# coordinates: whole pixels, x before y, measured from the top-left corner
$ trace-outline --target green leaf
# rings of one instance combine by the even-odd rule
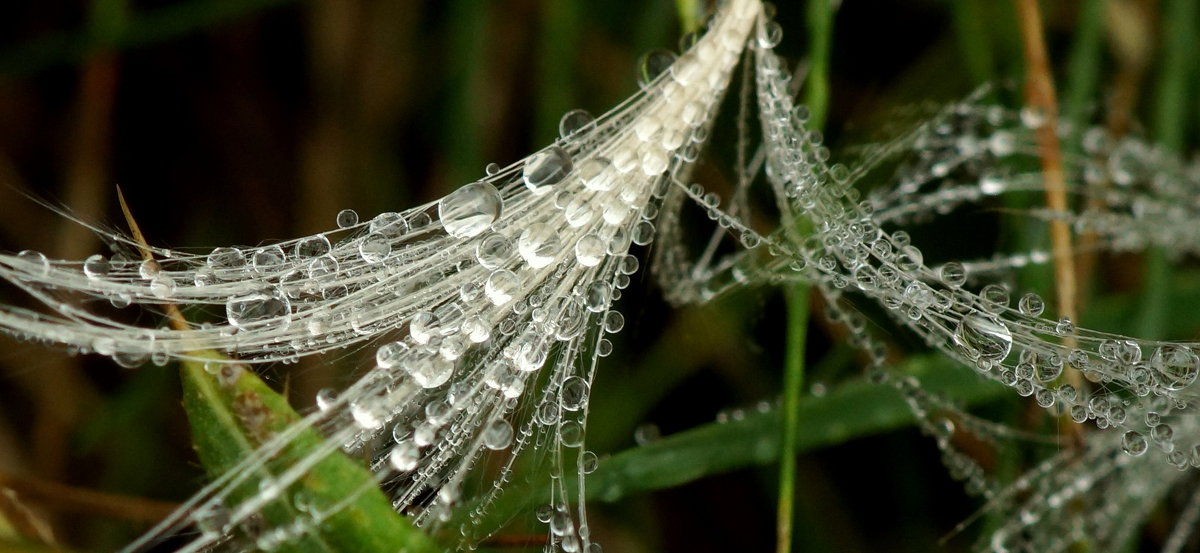
[[[314,465],[312,469],[262,510],[263,519],[271,526],[285,525],[303,515],[297,509],[293,500],[300,499],[322,512],[340,504],[352,493],[357,496],[339,508],[312,531],[278,548],[279,552],[352,551],[359,553],[432,552],[441,550],[430,538],[393,510],[388,500],[375,484],[368,470],[336,449]],[[248,370],[220,379],[205,370],[203,362],[183,362],[181,369],[184,392],[183,403],[193,431],[193,442],[202,464],[211,477],[216,478],[235,467],[268,439],[301,419],[283,398]],[[271,461],[272,466],[285,467],[318,451],[325,438],[314,429],[305,429]],[[260,482],[269,475],[264,472],[260,477],[252,477],[232,491],[230,503],[241,502],[259,493]],[[219,359],[218,354],[207,352],[197,355]]]
[[[735,470],[778,462],[781,433],[781,421],[777,410],[766,413],[749,413],[740,420],[705,425],[667,437],[653,443],[624,451],[601,461],[597,470],[587,477],[587,499],[611,502],[636,493],[679,486],[702,478]],[[854,380],[821,397],[809,396],[802,398],[796,411],[804,423],[796,436],[796,451],[801,453],[908,426],[915,420],[905,401],[893,387]],[[922,389],[968,406],[1008,396],[1005,386],[979,377],[971,370],[935,354],[911,358],[900,370],[921,380]],[[511,487],[498,498],[484,527],[500,524],[531,503],[529,498],[549,498],[548,483],[535,478],[532,485]],[[574,475],[566,475],[566,490],[575,490]]]

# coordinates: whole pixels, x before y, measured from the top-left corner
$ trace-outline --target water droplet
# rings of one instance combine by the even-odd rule
[[[376,361],[378,366],[382,368],[393,368],[399,366],[404,356],[411,349],[404,342],[396,341],[384,345],[378,348],[376,352]]]
[[[549,192],[553,185],[563,180],[573,169],[572,159],[564,149],[553,145],[529,157],[523,168],[523,179],[526,185],[536,196]]]
[[[950,262],[941,266],[939,270],[939,276],[943,283],[950,288],[959,288],[965,283],[967,274],[965,268],[961,263],[955,262]]]
[[[775,21],[769,21],[762,26],[757,36],[757,41],[760,47],[768,49],[774,48],[781,42],[783,35],[783,30],[781,25]]]
[[[559,127],[559,133],[562,138],[567,138],[574,134],[589,130],[594,126],[594,118],[588,111],[581,109],[575,109],[564,114],[560,120]]]
[[[998,318],[978,313],[967,314],[958,324],[953,337],[954,341],[969,359],[991,362],[998,362],[1006,358],[1012,348],[1012,337],[1008,328]]]
[[[364,237],[358,248],[359,253],[363,260],[369,263],[378,263],[386,259],[391,253],[391,243],[387,237],[381,232],[373,232]]]
[[[578,175],[584,186],[590,190],[599,191],[607,191],[613,188],[615,181],[606,174],[606,170],[611,166],[611,162],[605,157],[589,157],[580,163],[578,169]]]
[[[520,287],[520,281],[516,274],[509,270],[501,269],[492,273],[485,282],[484,289],[484,293],[493,304],[499,306],[503,305],[511,301],[516,294]]]
[[[389,238],[396,238],[404,234],[408,231],[408,224],[401,214],[393,212],[384,212],[372,219],[369,225],[369,232],[374,233],[379,233]]]
[[[453,374],[455,365],[439,356],[417,360],[406,367],[408,373],[417,384],[427,389],[439,387],[447,382]]]
[[[1029,316],[1038,317],[1044,312],[1045,306],[1044,302],[1040,296],[1035,293],[1030,292],[1022,296],[1018,303],[1018,306],[1021,312]]]
[[[563,381],[561,388],[560,402],[563,408],[569,411],[576,411],[582,408],[587,403],[590,387],[585,379],[577,376],[572,376]]]
[[[259,273],[266,273],[281,266],[286,259],[286,255],[280,246],[275,245],[262,248],[254,251],[251,258],[251,264],[253,269]]]
[[[276,289],[265,292],[258,292],[232,298],[226,303],[226,315],[230,324],[238,328],[243,329],[268,321],[273,321],[288,314],[291,307],[290,302],[285,294]]]
[[[990,284],[983,287],[980,292],[980,296],[983,301],[983,307],[990,312],[996,313],[1001,311],[1008,306],[1010,299],[1009,292],[1004,286],[997,284]]]
[[[604,241],[594,234],[586,234],[577,241],[575,248],[576,259],[582,266],[591,267],[598,265],[604,258],[606,254],[606,245]]]
[[[463,186],[438,201],[438,216],[447,233],[456,238],[467,238],[476,236],[488,230],[501,214],[502,200],[495,186],[486,181],[479,181]]]
[[[553,227],[543,223],[536,223],[524,229],[518,239],[517,248],[520,255],[532,268],[537,269],[545,267],[554,262],[556,256],[561,249],[561,240]]]
[[[631,233],[631,239],[634,244],[641,245],[648,245],[653,239],[655,229],[652,222],[643,220],[637,223],[634,227]]]
[[[1148,448],[1148,443],[1144,436],[1135,431],[1128,431],[1123,435],[1122,442],[1122,449],[1128,454],[1134,456],[1139,456],[1145,453]]]
[[[483,267],[489,269],[495,269],[499,267],[511,258],[513,254],[513,246],[511,241],[506,237],[498,233],[494,233],[487,236],[479,242],[476,248],[476,258]]]
[[[353,209],[344,209],[339,212],[336,217],[336,223],[339,229],[347,229],[356,226],[359,222],[359,216]]]
[[[1180,390],[1194,383],[1200,373],[1200,358],[1187,347],[1173,344],[1168,344],[1158,348],[1151,358],[1151,366],[1158,372],[1162,385],[1170,390]]]
[[[1069,317],[1063,317],[1056,323],[1055,332],[1057,335],[1064,336],[1069,335],[1074,333],[1074,325]]]
[[[336,402],[337,396],[337,392],[331,388],[323,388],[317,392],[315,398],[316,406],[323,412],[330,410]]]
[[[588,285],[583,294],[584,304],[589,311],[596,312],[606,311],[612,298],[612,288],[607,282],[601,281],[595,281]]]
[[[417,467],[420,456],[420,449],[416,444],[409,440],[405,440],[394,445],[389,454],[389,462],[394,469],[400,472],[407,472],[411,471]]]
[[[582,445],[584,437],[584,430],[582,424],[576,421],[571,420],[563,422],[560,428],[559,435],[560,440],[563,446],[570,447],[578,447]]]
[[[83,270],[86,276],[91,279],[99,279],[108,275],[111,269],[111,266],[107,258],[99,254],[95,254],[86,259],[83,266]]]
[[[639,66],[638,82],[641,87],[645,88],[660,75],[665,72],[673,65],[677,58],[676,53],[663,49],[654,49],[643,55],[640,61]]]
[[[331,246],[328,238],[323,235],[317,235],[308,237],[302,239],[296,243],[293,249],[293,253],[295,257],[304,258],[308,258],[322,256],[327,254],[331,251]]]
[[[507,421],[502,419],[493,421],[484,429],[482,437],[485,447],[492,450],[501,450],[507,448],[512,443],[513,435],[513,430],[511,426]]]
[[[49,273],[50,265],[46,256],[40,252],[31,250],[23,250],[17,254],[17,259],[29,265],[32,269],[32,273],[37,275],[44,276]]]

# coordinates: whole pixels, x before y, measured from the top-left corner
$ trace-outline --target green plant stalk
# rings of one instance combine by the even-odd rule
[[[803,391],[807,333],[809,320],[810,290],[809,285],[794,285],[785,291],[787,310],[787,332],[782,414],[783,420],[779,456],[780,462],[776,552],[791,553],[795,514],[796,462],[797,448],[796,437],[801,424],[799,404]],[[812,129],[822,129],[827,114],[830,94],[829,73],[833,10],[829,0],[813,0],[808,4],[807,21],[809,36],[810,67],[806,83],[806,103],[810,111]],[[801,235],[807,234],[811,229],[801,224]]]
[[[1185,124],[1189,89],[1197,60],[1192,42],[1196,32],[1196,18],[1200,13],[1197,0],[1169,0],[1164,3],[1163,24],[1162,64],[1160,68],[1155,101],[1155,131],[1159,143],[1172,152],[1181,153],[1186,132]],[[1167,290],[1170,268],[1165,252],[1159,247],[1148,252],[1145,264],[1142,297],[1142,308],[1138,314],[1136,327],[1137,335],[1147,339],[1164,338],[1165,324],[1170,309]]]
[[[679,21],[681,22],[681,28],[684,33],[690,33],[698,31],[702,22],[701,13],[701,6],[699,0],[676,0],[675,4],[677,9]]]

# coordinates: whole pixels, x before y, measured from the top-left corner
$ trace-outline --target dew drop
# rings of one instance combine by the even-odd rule
[[[943,283],[950,288],[959,288],[966,282],[966,269],[961,263],[955,262],[949,262],[939,268],[939,276]]]
[[[1007,326],[997,318],[979,313],[972,313],[963,317],[956,327],[953,340],[969,359],[991,362],[998,362],[1006,358],[1012,348],[1012,336]]]
[[[365,236],[358,247],[359,254],[364,261],[368,263],[378,263],[386,259],[391,253],[391,243],[383,233],[379,232],[373,232]]]
[[[282,265],[286,259],[286,255],[280,246],[275,245],[262,248],[254,251],[251,257],[251,265],[254,270],[259,273],[265,273]]]
[[[610,178],[606,175],[606,170],[611,166],[611,162],[605,157],[589,157],[580,163],[578,169],[578,175],[584,186],[590,190],[599,191],[607,191],[612,189],[615,183],[614,179]]]
[[[99,279],[108,275],[111,269],[111,266],[107,258],[99,254],[95,254],[87,258],[84,263],[83,270],[86,276],[90,279]]]
[[[456,238],[467,238],[476,236],[488,230],[501,214],[502,200],[495,186],[486,181],[479,181],[463,186],[438,201],[438,216],[447,233]]]
[[[293,252],[296,257],[307,258],[322,256],[327,254],[331,251],[331,246],[328,238],[323,235],[316,235],[302,239],[294,245]],[[212,265],[211,261],[212,257],[210,254],[210,265]]]
[[[577,261],[582,265],[586,267],[592,267],[598,265],[603,259],[606,254],[606,245],[604,241],[594,234],[587,234],[580,238],[575,245],[575,252]]]
[[[399,366],[404,356],[411,349],[404,342],[396,341],[384,345],[378,348],[376,352],[376,362],[379,367],[384,368],[393,368]]]
[[[585,379],[577,376],[572,376],[563,381],[561,388],[560,402],[563,408],[569,411],[576,411],[582,408],[587,403],[590,387]]]
[[[1143,435],[1135,431],[1128,431],[1123,435],[1122,442],[1122,447],[1124,452],[1132,456],[1139,456],[1143,454],[1147,451],[1148,447],[1147,441]]]
[[[1174,344],[1168,344],[1158,348],[1151,358],[1151,366],[1157,371],[1163,386],[1170,390],[1179,390],[1189,386],[1195,382],[1200,374],[1200,358],[1187,347]]]
[[[344,209],[339,212],[336,217],[336,224],[341,229],[347,229],[356,226],[359,222],[359,216],[353,209]]]
[[[537,196],[549,192],[553,185],[563,180],[573,169],[572,158],[563,148],[552,146],[530,156],[523,167],[523,179],[527,187]]]
[[[545,267],[553,263],[557,254],[561,248],[561,239],[553,227],[543,223],[536,223],[524,229],[518,239],[517,248],[519,254],[532,268],[537,269]]]
[[[495,269],[501,266],[513,256],[513,246],[511,241],[503,235],[498,233],[494,233],[487,236],[480,241],[476,248],[476,258],[483,267],[489,269]]]
[[[484,444],[488,449],[495,450],[501,450],[507,448],[512,443],[513,435],[513,430],[511,426],[507,421],[500,419],[491,422],[484,430],[482,434]]]
[[[230,324],[241,329],[253,326],[258,323],[282,317],[288,314],[291,306],[287,296],[278,290],[272,290],[268,292],[258,292],[232,298],[226,303],[226,315]]]
[[[595,281],[588,285],[583,294],[584,305],[589,311],[596,312],[606,311],[612,298],[612,288],[607,282],[601,281]]]
[[[446,383],[454,373],[454,364],[440,357],[432,357],[418,360],[405,368],[417,384],[427,389],[436,388]]]
[[[1022,296],[1018,303],[1019,310],[1026,315],[1037,317],[1043,313],[1045,308],[1045,304],[1041,297],[1035,293],[1030,292]]]
[[[503,268],[492,273],[485,282],[484,288],[484,292],[493,305],[500,306],[506,304],[511,301],[519,289],[520,285],[520,281],[516,274]]]
[[[643,55],[640,61],[639,66],[638,82],[641,87],[645,88],[660,75],[669,69],[678,57],[675,53],[664,49],[655,49],[649,51]]]
[[[560,136],[565,139],[574,134],[588,130],[594,126],[594,118],[588,111],[581,109],[575,109],[564,114],[560,120],[559,127]]]
[[[420,456],[420,449],[416,444],[409,440],[405,440],[394,445],[389,454],[389,462],[394,469],[400,472],[409,472],[417,467]]]

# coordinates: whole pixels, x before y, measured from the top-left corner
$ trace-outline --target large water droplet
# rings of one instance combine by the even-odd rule
[[[454,372],[454,364],[438,356],[418,360],[405,368],[417,384],[427,389],[439,387],[447,382]]]
[[[405,440],[396,444],[389,453],[389,462],[396,471],[403,472],[408,472],[416,468],[420,457],[420,449],[416,444],[409,440]]]
[[[498,306],[503,305],[511,301],[519,289],[520,285],[520,281],[516,274],[508,270],[502,269],[494,272],[487,279],[484,286],[484,293],[493,304]]]
[[[1134,456],[1139,456],[1143,454],[1147,451],[1148,447],[1147,441],[1143,435],[1135,431],[1128,431],[1123,435],[1122,442],[1122,449],[1128,454]]]
[[[511,241],[503,235],[498,233],[493,233],[480,241],[476,248],[476,258],[482,266],[488,269],[494,269],[499,267],[513,256],[513,246]]]
[[[83,270],[86,276],[91,279],[97,279],[102,278],[108,275],[110,271],[110,263],[103,255],[95,254],[86,259],[83,266]]]
[[[1200,373],[1200,358],[1188,348],[1180,345],[1168,344],[1157,349],[1151,359],[1151,365],[1158,373],[1163,386],[1171,390],[1178,390],[1186,387],[1194,383]]]
[[[268,292],[259,292],[232,298],[226,303],[226,313],[229,323],[238,328],[246,328],[255,324],[287,315],[290,310],[290,302],[285,294],[276,289]]]
[[[483,441],[486,448],[493,450],[499,450],[507,448],[512,443],[513,434],[513,430],[510,424],[504,420],[494,420],[483,430]]]
[[[543,223],[536,223],[523,230],[518,240],[517,249],[522,258],[534,269],[545,267],[554,262],[555,258],[561,248],[561,239],[553,227]]]
[[[603,259],[606,253],[606,245],[604,241],[594,234],[586,234],[577,241],[575,248],[576,259],[582,266],[591,267],[598,265]]]
[[[982,360],[992,362],[1002,361],[1010,352],[1012,345],[1012,336],[1006,325],[997,318],[977,313],[972,313],[963,317],[956,327],[953,339],[966,356],[973,360]]]
[[[526,161],[523,170],[523,179],[526,185],[536,196],[549,192],[551,187],[564,179],[573,170],[573,164],[570,156],[563,148],[552,146],[534,154]]]
[[[461,187],[438,201],[438,216],[447,233],[456,238],[474,237],[488,230],[501,214],[502,200],[495,186],[486,181],[478,181]]]
[[[588,111],[581,109],[575,109],[564,114],[561,119],[559,125],[560,137],[567,138],[579,132],[588,130],[594,126],[594,118]]]

